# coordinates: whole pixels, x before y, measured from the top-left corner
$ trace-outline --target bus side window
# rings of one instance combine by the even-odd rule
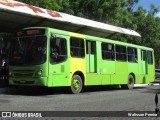
[[[136,62],[137,64],[138,60],[137,53],[137,49],[135,48],[129,47],[127,48],[128,60],[130,62],[134,62],[135,63]]]
[[[83,39],[79,38],[71,37],[70,40],[70,47],[71,55],[72,57],[83,58],[85,57],[84,41]]]
[[[50,61],[52,64],[57,63],[59,63],[65,61],[67,58],[67,42],[65,38],[55,37],[57,38],[51,38],[50,45]]]
[[[148,64],[153,64],[153,58],[152,51],[147,51]]]
[[[102,59],[105,60],[114,60],[115,59],[114,50],[114,45],[109,43],[101,43],[102,55]]]
[[[127,60],[126,53],[126,46],[116,45],[115,49],[116,47],[116,60],[121,61],[126,61]]]

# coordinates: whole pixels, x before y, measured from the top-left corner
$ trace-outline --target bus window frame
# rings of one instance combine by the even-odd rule
[[[127,47],[123,45],[117,45],[116,43],[115,47],[116,59],[116,61],[124,62],[127,62]],[[125,52],[126,53],[119,51],[117,53],[117,50],[118,48],[116,47],[124,47],[125,49],[124,48]],[[121,56],[121,55],[125,55],[125,59],[120,59],[116,57],[119,55]],[[121,50],[121,48],[119,48],[119,50]],[[117,54],[118,54],[118,55],[117,56]],[[122,58],[123,58],[124,57],[122,57]]]
[[[130,47],[127,47],[127,58],[128,62],[133,63],[138,63],[138,57],[137,52],[137,48],[132,47],[128,46]],[[132,50],[134,49],[136,51],[134,53],[136,54],[130,53],[132,54],[129,54],[129,49],[133,49]],[[135,59],[129,60],[129,55],[135,55],[134,56],[134,58]],[[133,56],[130,56],[132,57],[133,57]]]
[[[105,60],[109,60],[114,61],[115,59],[115,48],[114,44],[110,43],[102,42],[101,45],[101,51],[102,59]],[[113,58],[104,58],[103,56],[103,52],[111,53],[111,57]],[[108,46],[111,45],[112,45],[112,50],[110,51],[108,50]],[[103,50],[104,46],[103,48],[103,45],[107,45],[107,50]]]
[[[85,58],[85,54],[86,56],[85,51],[85,43],[83,38],[73,37],[71,36],[70,38],[70,56],[74,58]],[[77,47],[78,46],[75,46],[71,45],[72,43],[72,39],[73,41],[73,42],[77,40],[81,40],[82,42],[78,44],[82,44],[82,48],[81,45]],[[74,53],[75,53],[73,49],[77,49],[81,51],[80,52],[81,55],[80,56],[78,55],[74,55]],[[83,54],[81,53],[82,51],[81,50],[83,50]],[[74,42],[74,44],[75,44],[75,43]],[[76,45],[77,45],[77,44],[76,43]],[[77,52],[77,51],[76,50],[76,52]]]
[[[51,35],[50,40],[50,59],[49,59],[51,64],[57,64],[62,63],[66,61],[67,61],[68,57],[68,53],[67,49],[68,49],[67,43],[67,39],[62,37],[58,37]],[[51,46],[52,43],[51,42],[52,40],[57,39],[57,38],[61,40],[63,40],[61,39],[65,40],[66,50],[66,55],[58,55],[58,54],[55,56],[56,60],[58,56],[63,56],[67,57],[63,60],[58,62],[54,62],[54,60],[50,60],[54,58],[51,58],[52,51]],[[56,52],[57,52],[57,51],[56,50]],[[52,63],[52,61],[53,61],[53,62]]]
[[[149,50],[147,50],[147,61],[149,65],[153,65],[153,52]],[[150,54],[152,56],[149,56],[149,52]],[[151,61],[150,62],[150,60],[151,60]]]

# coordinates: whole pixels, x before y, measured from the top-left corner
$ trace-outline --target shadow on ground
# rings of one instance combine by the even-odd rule
[[[69,87],[57,87],[53,88],[41,87],[31,87],[9,86],[5,86],[0,88],[0,94],[14,95],[18,95],[35,96],[41,96],[50,95],[67,94],[71,94],[70,90],[69,92]],[[82,94],[89,94],[87,93],[93,94],[95,92],[99,92],[116,91],[125,91],[128,89],[123,89],[118,86],[93,86],[89,87],[85,87],[82,92]],[[135,88],[135,90],[142,89],[146,89],[143,87],[138,87],[140,88]]]
[[[30,87],[14,86],[8,86],[4,80],[0,80],[0,94],[14,95],[18,95],[35,96],[42,96],[49,95],[66,94],[71,94],[69,87],[57,87],[53,88],[41,87]],[[120,90],[123,91],[128,90],[126,89],[120,88],[120,86],[111,86],[107,85],[109,86],[94,86],[84,87],[82,92],[83,94],[88,93],[86,94],[90,93],[91,94],[95,92],[103,92]],[[156,93],[160,94],[160,89],[149,89],[145,87],[136,87],[132,90],[135,91],[137,91],[149,93]]]
[[[157,94],[155,93],[160,94],[160,85],[151,85],[147,86],[145,89],[141,89],[141,87],[137,87],[133,90],[136,91],[143,93],[150,93]]]

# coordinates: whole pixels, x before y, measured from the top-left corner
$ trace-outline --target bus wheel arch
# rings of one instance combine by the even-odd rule
[[[128,77],[128,79],[127,88],[131,90],[134,88],[135,81],[135,77],[134,73],[130,73]]]
[[[136,82],[136,78],[134,73],[133,72],[128,75],[132,75],[134,78],[134,85]]]
[[[71,93],[76,94],[80,93],[82,91],[84,84],[84,74],[80,71],[78,71],[74,73],[71,80],[71,86],[70,87]]]
[[[134,88],[134,84],[137,82],[135,82],[136,78],[135,80],[135,74],[133,73],[131,73],[128,75],[127,84],[124,84],[120,86],[125,89],[130,89],[130,90]]]

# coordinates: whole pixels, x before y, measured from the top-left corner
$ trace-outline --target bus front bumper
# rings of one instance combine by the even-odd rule
[[[9,77],[9,85],[16,85],[31,86],[48,86],[47,81],[47,77],[35,77],[31,78],[23,77],[25,78],[17,77]]]

